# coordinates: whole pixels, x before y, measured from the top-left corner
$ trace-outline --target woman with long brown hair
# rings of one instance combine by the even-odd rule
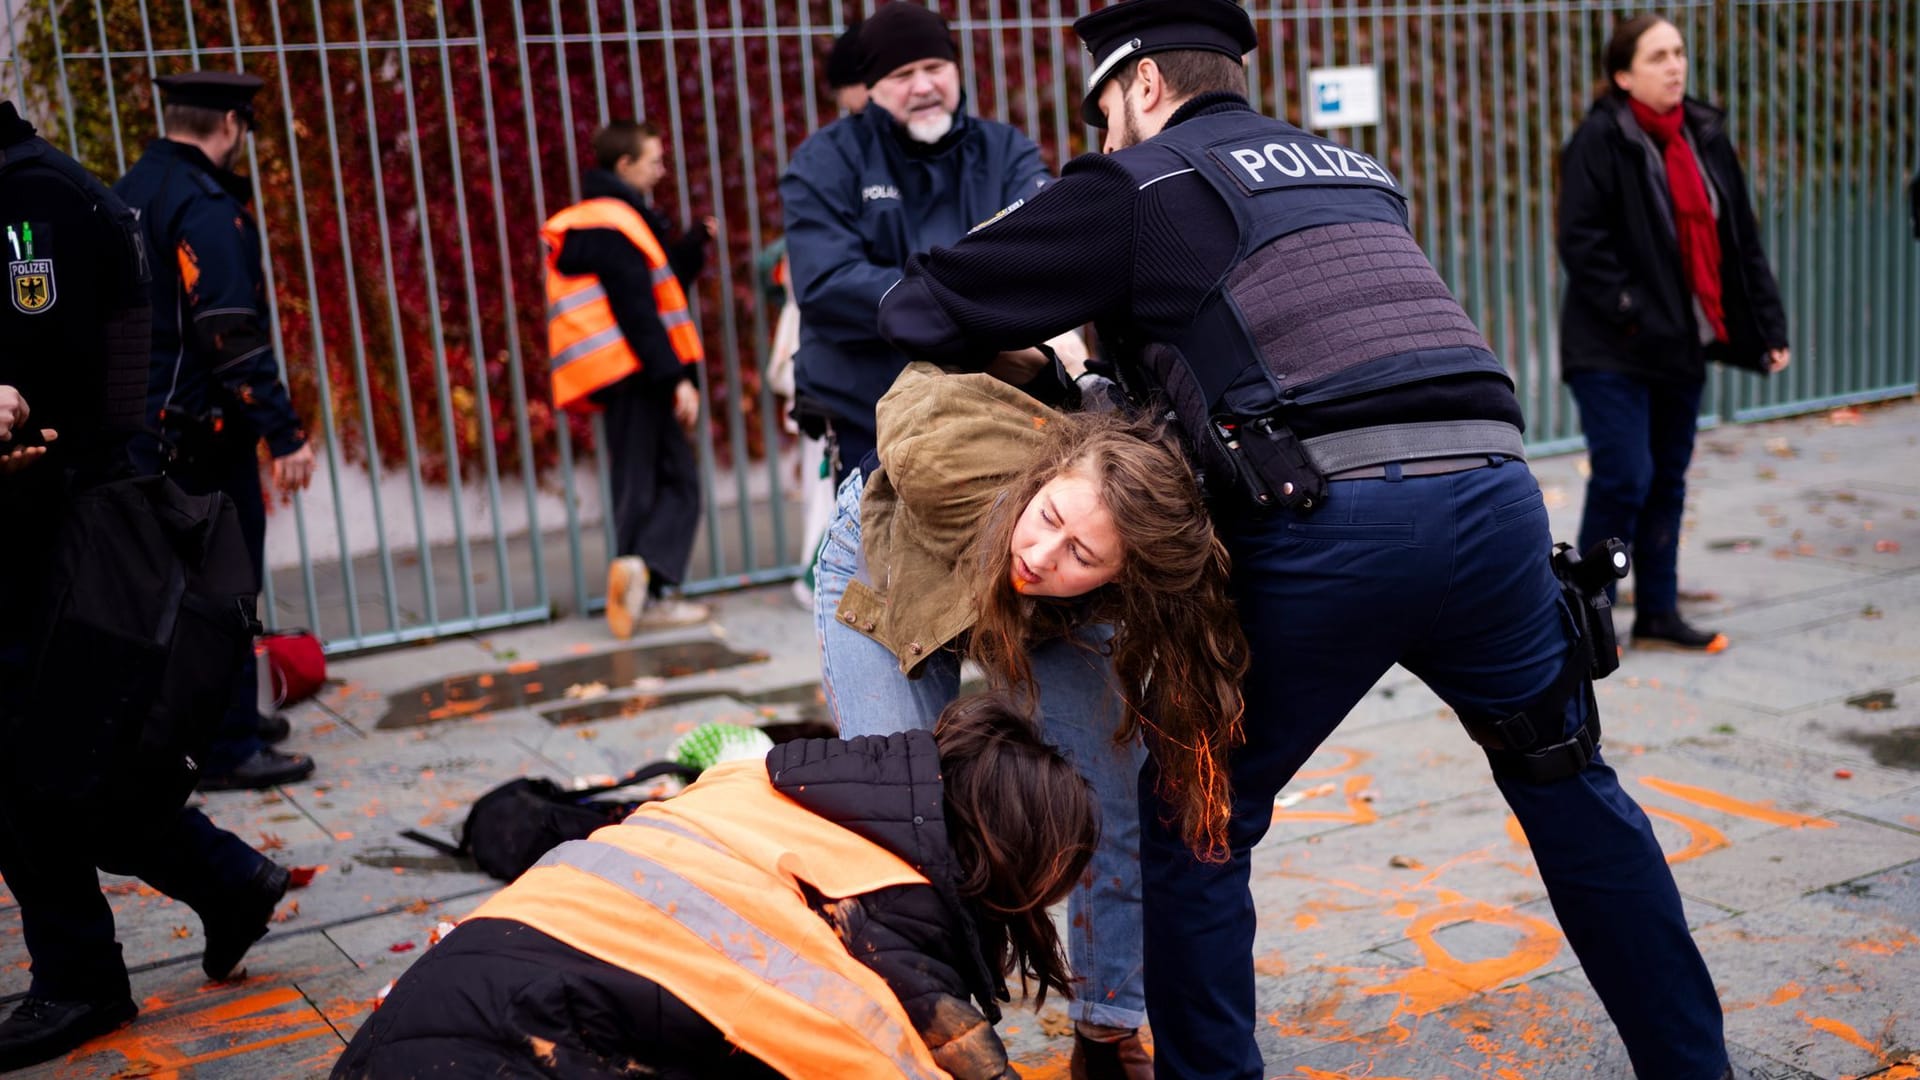
[[[1152,1064],[1136,1033],[1145,1016],[1140,951],[1138,781],[1144,751],[1159,765],[1159,794],[1194,851],[1223,856],[1229,809],[1226,757],[1238,741],[1246,646],[1227,591],[1228,564],[1185,460],[1155,425],[1110,414],[1062,413],[987,375],[949,375],[928,364],[908,367],[877,407],[879,446],[845,482],[819,558],[815,605],[827,698],[844,736],[927,726],[959,691],[963,659],[977,662],[992,683],[1020,690],[1037,704],[1045,737],[1063,749],[1092,784],[1101,804],[1104,835],[1088,876],[1070,899],[1076,1006],[1075,1076],[1147,1076]]]

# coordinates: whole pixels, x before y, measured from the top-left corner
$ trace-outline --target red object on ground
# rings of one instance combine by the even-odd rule
[[[1853,775],[1850,769],[1840,768],[1835,770],[1834,774],[1836,778],[1845,779],[1850,779]]]
[[[398,953],[402,953],[414,950],[417,945],[412,941],[401,941],[390,946],[390,952]]]
[[[301,702],[315,695],[324,683],[326,676],[325,658],[319,638],[303,628],[265,634],[260,640],[265,650],[276,707],[283,707]]]

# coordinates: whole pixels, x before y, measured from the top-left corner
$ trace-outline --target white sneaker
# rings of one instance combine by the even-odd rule
[[[661,597],[646,606],[638,621],[639,625],[651,628],[686,626],[708,621],[712,613],[708,605],[695,603],[676,597]]]
[[[648,570],[644,560],[636,556],[622,556],[614,559],[609,566],[606,596],[607,600],[605,615],[609,629],[615,637],[623,640],[631,637],[637,621],[647,607]]]

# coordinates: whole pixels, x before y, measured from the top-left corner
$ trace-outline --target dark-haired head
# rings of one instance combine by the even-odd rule
[[[1038,984],[1036,1008],[1050,988],[1071,994],[1069,968],[1048,908],[1065,897],[1086,869],[1098,836],[1098,811],[1088,783],[1060,753],[1041,739],[1035,726],[1014,699],[1003,693],[986,693],[959,698],[942,712],[935,729],[944,785],[949,836],[960,870],[959,893],[973,905],[987,957],[1004,976],[1018,973],[1024,984]]]
[[[1648,13],[1632,17],[1617,25],[1606,42],[1602,55],[1604,79],[1600,95],[1634,99],[1662,114],[1680,104],[1686,93],[1688,64],[1683,37],[1671,21],[1657,14]]]

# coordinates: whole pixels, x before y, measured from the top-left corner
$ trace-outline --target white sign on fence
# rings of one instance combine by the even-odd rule
[[[1351,66],[1311,69],[1310,75],[1306,126],[1311,129],[1349,128],[1376,124],[1381,121],[1378,71],[1374,65]]]

